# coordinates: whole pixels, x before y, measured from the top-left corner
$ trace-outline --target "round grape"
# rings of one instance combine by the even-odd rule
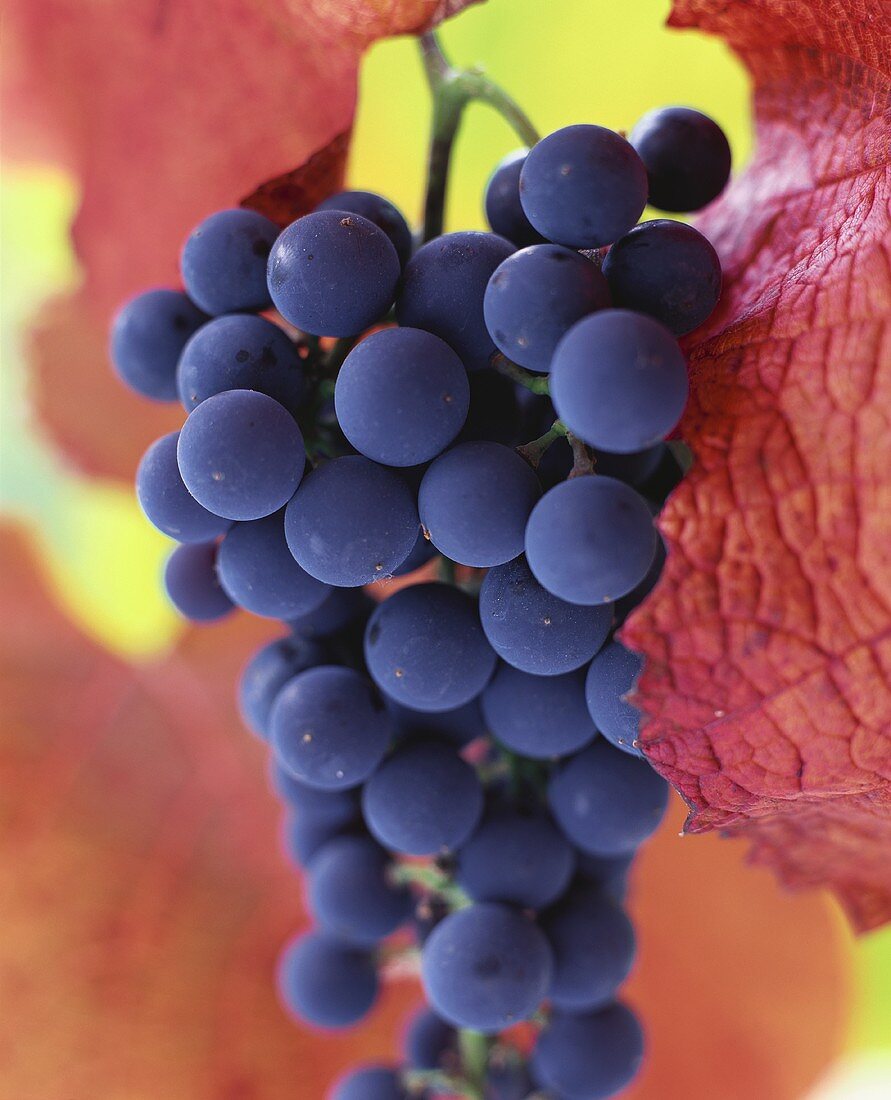
[[[177,382],[179,397],[187,413],[211,395],[232,389],[253,390],[267,394],[293,413],[303,397],[305,380],[296,346],[278,326],[263,318],[250,314],[235,314],[215,318],[196,332],[185,346],[177,367]]]
[[[128,301],[117,313],[112,324],[110,339],[110,356],[117,374],[128,387],[142,396],[157,401],[175,401],[177,397],[176,371],[179,358],[187,341],[209,319],[183,292],[165,289],[153,289],[140,294]]]
[[[241,673],[238,690],[238,701],[240,713],[244,722],[257,736],[266,739],[269,734],[268,723],[273,703],[279,691],[296,674],[322,663],[323,653],[320,647],[313,641],[291,634],[268,643],[253,655]]]
[[[392,727],[385,709],[364,677],[352,669],[335,666],[320,666],[299,673],[282,688],[273,705],[269,721],[271,740],[278,761],[285,769],[307,785],[330,790],[346,789],[357,785],[369,777],[384,757],[392,734]]]
[[[365,654],[369,673],[381,689],[396,702],[418,711],[450,711],[479,696],[494,670],[496,655],[489,645],[481,628],[475,601],[457,588],[440,584],[421,584],[402,589],[377,607],[368,622],[365,638]]]
[[[533,228],[524,212],[520,201],[519,184],[521,171],[529,150],[524,148],[510,152],[495,168],[487,184],[484,201],[486,217],[493,232],[511,241],[519,248],[543,242],[544,238]]]
[[[404,467],[424,463],[435,457],[456,438],[466,418],[470,397],[467,374],[457,354],[439,337],[419,329],[393,328],[373,333],[350,352],[340,369],[335,387],[335,406],[339,425],[352,446],[369,458],[386,465]]]
[[[412,551],[419,532],[419,521],[413,494],[398,474],[361,456],[348,455],[323,463],[306,478],[286,509],[285,529],[288,545],[293,556],[306,571],[321,581],[342,587],[357,587],[391,575]]]
[[[178,611],[185,617],[196,622],[209,622],[221,619],[233,610],[234,606],[220,585],[216,569],[217,547],[212,543],[192,543],[179,546],[168,557],[165,568],[164,581],[167,595]]]
[[[614,479],[600,476],[581,476],[559,484],[547,492],[532,511],[526,530],[526,555],[531,572],[546,589],[564,600],[589,606],[614,600],[632,590],[646,575],[655,554],[656,534],[647,505],[633,489]]]
[[[585,1014],[554,1013],[537,1040],[532,1062],[534,1075],[547,1089],[552,1090],[563,1100],[607,1100],[626,1088],[638,1073],[643,1057],[643,1035],[636,1017],[622,1004],[615,1003],[598,1011]]]
[[[404,738],[424,734],[450,741],[461,747],[485,735],[487,731],[478,697],[453,710],[434,712],[423,712],[411,709],[387,698],[386,704],[399,735]]]
[[[210,541],[224,534],[231,527],[229,521],[215,515],[200,505],[188,491],[182,479],[177,462],[177,446],[180,432],[172,432],[155,441],[145,453],[138,467],[136,477],[136,491],[139,502],[146,516],[155,527],[170,537],[185,543]]]
[[[650,111],[640,119],[629,135],[629,140],[643,161],[649,178],[649,200],[654,207],[671,212],[692,212],[700,209],[717,197],[728,183],[731,166],[731,149],[721,128],[707,115],[688,107],[667,107]]]
[[[362,798],[363,814],[369,830],[384,847],[409,855],[430,855],[457,848],[467,840],[479,821],[483,806],[482,787],[473,768],[459,757],[453,747],[437,741],[417,741],[400,747],[378,768],[365,785]]]
[[[490,732],[509,750],[534,759],[549,759],[577,752],[596,737],[597,731],[585,704],[584,675],[579,671],[557,676],[540,676],[528,674],[502,664],[483,693],[482,707]]]
[[[667,784],[647,763],[617,750],[604,740],[598,739],[577,755],[562,763],[551,779],[548,789],[548,801],[555,818],[569,839],[584,852],[596,855],[616,856],[632,852],[657,829],[666,811],[669,791]]]
[[[626,310],[605,310],[581,320],[560,340],[554,355],[551,371],[551,395],[558,415],[573,434],[594,446],[610,452],[629,453],[647,448],[665,438],[677,426],[688,397],[687,365],[683,354],[672,334],[658,322],[642,314]]]
[[[288,624],[295,633],[311,638],[326,638],[339,633],[353,624],[366,620],[375,605],[361,588],[331,588],[326,596],[324,601],[313,611],[290,620]]]
[[[407,1028],[403,1043],[407,1063],[411,1068],[419,1070],[433,1070],[442,1068],[458,1056],[458,1038],[454,1028],[428,1008],[424,1008],[416,1013],[411,1019]]]
[[[181,429],[177,450],[178,465],[186,487],[199,503],[215,514],[231,520],[253,520],[269,515],[283,507],[294,493],[302,478],[305,461],[305,449],[301,433],[293,418],[283,406],[264,394],[246,390],[232,390],[213,395],[195,408]]]
[[[492,1034],[528,1018],[536,1011],[546,994],[552,971],[552,954],[545,937],[532,921],[507,905],[480,903],[453,912],[438,924],[425,943],[422,954],[422,979],[428,1001],[438,1014],[456,1026]]]
[[[289,1011],[300,1018],[319,1027],[337,1029],[349,1027],[359,1022],[372,1008],[377,996],[378,980],[372,955],[364,950],[344,944],[326,933],[315,931],[291,941],[281,956],[278,972],[278,984],[282,1000]]]
[[[620,905],[624,903],[628,890],[628,882],[634,859],[635,853],[618,856],[599,856],[578,852],[577,871],[580,882],[589,882],[597,886],[599,890]]]
[[[340,790],[323,790],[303,783],[283,768],[272,755],[270,769],[270,776],[275,793],[280,797],[299,819],[328,825],[339,831],[361,823],[361,809],[358,789]]]
[[[643,667],[643,658],[616,641],[612,641],[596,656],[588,670],[586,681],[586,696],[588,709],[594,722],[605,737],[618,749],[635,756],[643,755],[633,744],[639,736],[640,710],[624,697],[633,692]]]
[[[553,353],[560,339],[574,324],[589,314],[611,306],[610,289],[604,276],[596,265],[575,251],[556,244],[539,244],[518,251],[502,262],[489,280],[484,299],[484,316],[489,333],[497,346],[509,359],[528,369],[545,373],[550,370]]]
[[[517,556],[523,549],[526,522],[541,492],[537,477],[528,463],[513,450],[498,443],[480,441],[459,444],[433,462],[422,479],[419,495],[419,510],[421,522],[432,542],[442,554],[461,564],[476,567],[497,566]]]
[[[295,814],[286,819],[284,831],[284,844],[286,854],[296,866],[302,870],[306,869],[317,854],[329,843],[345,835],[344,827],[311,817]]]
[[[258,311],[269,307],[270,300],[265,278],[267,258],[280,231],[273,221],[254,211],[235,208],[217,212],[204,219],[192,232],[186,241],[181,254],[181,273],[188,296],[207,313],[213,315],[243,311]]]
[[[405,265],[410,257],[413,244],[411,231],[403,215],[393,203],[377,193],[358,190],[340,191],[328,197],[318,205],[317,210],[336,210],[359,215],[372,222],[384,232],[394,246],[401,265]]]
[[[677,336],[688,333],[704,322],[714,310],[720,296],[722,279],[720,260],[711,243],[693,227],[672,220],[653,220],[640,224],[623,237],[610,249],[602,267],[616,306],[652,316]]]
[[[489,570],[480,589],[479,600],[480,617],[487,639],[501,658],[517,669],[539,676],[554,676],[578,669],[588,662],[604,643],[612,624],[612,610],[609,604],[586,606],[569,603],[552,594],[535,579],[523,555],[505,564]]]
[[[403,1085],[398,1071],[384,1066],[366,1066],[349,1073],[336,1084],[329,1100],[411,1100],[412,1094]]]
[[[521,171],[520,194],[523,210],[534,228],[549,240],[576,249],[592,249],[614,242],[636,223],[646,204],[648,188],[646,170],[639,156],[628,142],[615,132],[596,125],[571,125],[546,136],[532,148]]]
[[[483,1094],[484,1100],[528,1100],[529,1096],[535,1093],[535,1086],[527,1068],[524,1064],[511,1062],[504,1065],[490,1064],[487,1068]]]
[[[397,317],[400,325],[423,329],[440,337],[454,349],[468,370],[477,370],[487,366],[496,348],[486,328],[483,312],[483,300],[487,283],[498,265],[514,251],[514,245],[496,234],[468,231],[447,234],[430,241],[419,249],[406,266],[396,305]]]
[[[419,570],[436,556],[437,552],[430,540],[425,537],[420,529],[413,549],[399,567],[394,570],[394,576],[399,577],[406,576]]]
[[[283,317],[297,328],[314,335],[340,337],[357,335],[380,319],[392,304],[400,272],[400,262],[393,244],[379,227],[361,215],[334,210],[320,210],[297,219],[280,234],[269,256],[268,283],[273,302]]]

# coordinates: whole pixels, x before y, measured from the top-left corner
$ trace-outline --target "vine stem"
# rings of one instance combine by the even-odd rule
[[[549,394],[549,382],[547,377],[526,370],[510,360],[500,352],[495,352],[490,361],[490,366],[497,371],[536,394]]]
[[[516,448],[517,452],[534,468],[538,467],[543,456],[554,442],[558,439],[569,435],[566,425],[557,418],[546,432],[536,439]]]
[[[594,457],[586,444],[577,437],[567,432],[567,438],[571,446],[573,457],[573,465],[568,478],[591,475],[596,473]]]
[[[460,887],[447,875],[433,866],[406,862],[393,865],[389,872],[390,881],[397,885],[416,885],[438,896],[453,910],[467,907],[470,903],[470,899]]]

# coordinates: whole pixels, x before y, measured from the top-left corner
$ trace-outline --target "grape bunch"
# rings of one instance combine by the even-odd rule
[[[721,192],[731,167],[726,139],[712,119],[687,108],[652,111],[626,138],[596,125],[571,125],[504,159],[493,172],[484,199],[491,232],[450,232],[416,246],[402,213],[377,193],[341,191],[283,229],[251,209],[227,209],[205,219],[181,251],[182,290],[150,290],[124,305],[113,326],[112,359],[122,379],[149,399],[180,401],[188,414],[182,428],[152,444],[137,470],[137,494],[150,522],[179,543],[166,564],[166,591],[182,614],[198,623],[217,620],[238,608],[284,623],[286,631],[253,656],[240,679],[239,702],[245,723],[272,747],[272,784],[286,807],[285,845],[304,876],[316,927],[284,947],[277,978],[283,1002],[296,1017],[322,1028],[349,1028],[371,1011],[385,969],[418,958],[427,1003],[405,1032],[403,1066],[364,1066],[339,1081],[332,1100],[395,1100],[459,1096],[498,1100],[598,1100],[620,1092],[636,1074],[644,1052],[641,1026],[617,995],[635,960],[635,934],[623,905],[632,859],[663,818],[669,790],[637,749],[639,713],[629,701],[642,665],[614,634],[657,581],[666,552],[652,520],[683,473],[679,448],[665,442],[681,418],[689,389],[679,337],[704,322],[718,303],[722,271],[714,249],[696,229],[671,219],[638,222],[647,202],[668,211],[696,210]]]

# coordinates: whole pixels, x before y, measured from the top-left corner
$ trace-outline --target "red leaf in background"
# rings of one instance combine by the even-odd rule
[[[131,478],[140,454],[154,437],[177,426],[176,411],[135,400],[110,373],[105,347],[110,315],[124,298],[150,285],[177,283],[176,259],[182,242],[195,222],[266,182],[283,176],[332,143],[324,179],[339,182],[355,105],[357,68],[362,51],[379,36],[419,31],[467,6],[469,0],[220,0],[211,6],[198,0],[9,0],[4,9],[4,156],[58,163],[70,171],[81,187],[81,205],[73,228],[85,282],[76,295],[44,310],[34,358],[37,409],[64,451],[87,472]]]
[[[861,930],[891,919],[891,323],[891,7],[886,0],[814,3],[809,0],[676,0],[671,22],[721,34],[740,55],[754,77],[758,148],[753,162],[701,221],[726,265],[726,292],[719,315],[692,340],[692,400],[679,433],[693,448],[696,463],[663,515],[671,552],[662,583],[630,624],[626,639],[649,658],[638,691],[641,706],[651,717],[642,737],[651,762],[679,788],[691,807],[690,831],[718,828],[751,839],[756,860],[772,865],[790,885],[831,886]]]
[[[368,1025],[336,1037],[294,1027],[275,1003],[274,960],[283,940],[303,921],[299,880],[278,852],[278,813],[266,786],[264,748],[238,725],[231,699],[236,671],[252,646],[276,629],[242,615],[205,630],[189,629],[169,658],[131,667],[87,642],[48,600],[24,542],[7,529],[0,533],[0,599],[6,612],[0,639],[2,818],[0,981],[9,1002],[0,1043],[0,1093],[16,1100],[112,1100],[119,1097],[182,1100],[321,1100],[332,1078],[361,1059],[395,1057],[402,1022],[420,995],[413,984],[392,985]],[[632,903],[641,956],[627,994],[645,1021],[650,1052],[634,1100],[713,1097],[729,1100],[797,1100],[842,1048],[848,1009],[846,934],[824,898],[783,894],[768,875],[745,867],[738,849],[713,837],[681,842],[676,812],[636,866]]]

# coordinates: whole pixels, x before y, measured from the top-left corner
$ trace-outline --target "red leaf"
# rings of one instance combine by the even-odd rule
[[[720,33],[740,55],[754,76],[757,147],[754,161],[701,221],[726,265],[726,292],[719,316],[691,341],[693,398],[680,431],[695,453],[695,466],[666,509],[663,525],[672,547],[663,581],[631,624],[626,637],[649,658],[638,700],[651,717],[642,737],[650,759],[681,791],[691,807],[688,830],[722,829],[751,839],[757,860],[774,866],[791,885],[827,885],[835,891],[861,930],[891,919],[891,382],[891,10],[884,0],[855,0],[845,5],[807,0],[677,0],[671,22]]]
[[[86,276],[78,295],[48,311],[34,361],[37,408],[57,440],[82,469],[131,478],[138,457],[152,439],[171,427],[168,410],[135,400],[111,375],[104,348],[110,315],[124,298],[150,285],[177,283],[177,253],[188,231],[201,218],[286,175],[318,151],[328,148],[325,172],[315,183],[338,183],[355,106],[356,74],[361,53],[376,37],[419,31],[466,6],[471,0],[365,0],[293,3],[288,0],[221,0],[211,8],[197,0],[126,0],[109,4],[76,0],[10,0],[4,11],[4,155],[60,163],[77,178],[83,197],[74,227],[74,241]]]
[[[249,647],[275,631],[242,615],[206,630],[190,630],[167,659],[132,668],[85,641],[48,601],[23,544],[6,530],[0,533],[0,587],[5,628],[0,634],[0,755],[4,848],[0,879],[4,907],[0,978],[16,1009],[5,1018],[0,1092],[18,1099],[108,1100],[113,1096],[188,1098],[192,1100],[321,1100],[333,1076],[362,1059],[393,1057],[409,1004],[420,1000],[416,985],[391,985],[370,1024],[335,1038],[295,1028],[275,1003],[274,960],[283,940],[303,921],[299,881],[278,853],[278,813],[266,788],[264,751],[239,725],[232,706],[234,676]],[[635,869],[633,905],[641,956],[627,994],[647,1024],[649,1055],[634,1100],[721,1096],[721,1100],[798,1100],[843,1045],[848,1004],[844,932],[823,898],[784,896],[767,874],[744,868],[737,847],[712,838],[680,842],[676,812]]]

